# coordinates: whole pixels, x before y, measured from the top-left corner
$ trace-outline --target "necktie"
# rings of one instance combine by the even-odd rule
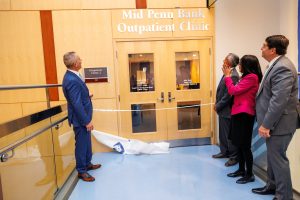
[[[79,72],[79,76],[82,81],[85,82],[85,81],[81,74]]]
[[[265,78],[268,73],[269,69],[269,65],[267,65],[266,70],[264,74],[260,85],[258,90],[257,95],[259,94],[262,89],[264,80],[265,80]]]

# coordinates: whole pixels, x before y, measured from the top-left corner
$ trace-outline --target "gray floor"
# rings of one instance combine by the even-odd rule
[[[235,183],[237,178],[230,178],[226,176],[227,173],[235,171],[238,166],[230,167],[223,166],[227,159],[212,159],[211,155],[217,153],[220,149],[216,146],[209,145],[207,146],[199,146],[172,148],[170,154],[152,155],[123,155],[116,153],[98,153],[93,156],[93,163],[100,163],[103,165],[101,169],[90,172],[97,180],[91,183],[84,182],[80,180],[76,186],[70,197],[71,200],[93,199],[102,200],[178,200],[198,200],[202,199],[217,200],[223,199],[234,200],[238,200],[242,199],[249,200],[270,200],[274,197],[269,195],[265,196],[256,195],[251,192],[251,188],[265,185],[258,177],[255,182],[241,185]]]

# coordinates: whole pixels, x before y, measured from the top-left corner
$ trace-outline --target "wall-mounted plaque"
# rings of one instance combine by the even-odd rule
[[[108,82],[108,72],[107,67],[97,67],[93,68],[84,68],[85,80],[86,83],[103,82]]]

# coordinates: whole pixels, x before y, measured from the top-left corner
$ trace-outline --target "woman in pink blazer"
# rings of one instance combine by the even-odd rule
[[[225,76],[225,83],[228,89],[228,93],[234,97],[234,100],[231,113],[231,123],[230,138],[233,144],[238,148],[239,158],[239,169],[232,173],[230,173],[226,176],[233,177],[243,176],[239,179],[235,183],[244,184],[255,180],[252,169],[253,167],[253,156],[251,151],[251,147],[252,133],[254,123],[255,115],[255,100],[256,94],[259,88],[259,84],[262,78],[261,68],[258,60],[256,56],[250,55],[245,55],[240,59],[239,69],[242,74],[240,81],[235,85],[230,77],[231,69],[227,66],[223,66],[223,72]]]

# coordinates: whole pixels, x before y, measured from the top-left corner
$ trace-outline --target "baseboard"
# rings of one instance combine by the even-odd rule
[[[173,140],[166,141],[170,143],[170,148],[181,147],[194,146],[211,145],[211,138],[209,137],[205,137],[207,138],[193,138],[187,139]]]

